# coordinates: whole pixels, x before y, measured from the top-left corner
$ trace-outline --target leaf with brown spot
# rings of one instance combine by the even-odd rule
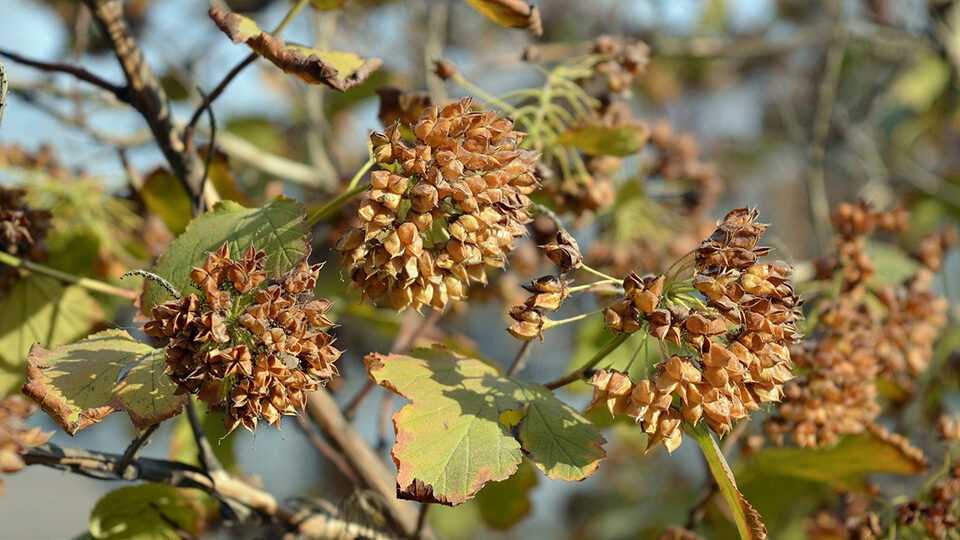
[[[537,7],[520,0],[467,0],[469,5],[492,21],[502,26],[513,28],[521,28],[529,30],[533,35],[538,37],[542,35],[543,31],[539,12]]]
[[[455,505],[472,498],[486,482],[503,480],[515,473],[525,451],[531,461],[551,478],[580,481],[591,474],[605,456],[602,436],[589,422],[543,387],[524,384],[504,376],[492,365],[447,351],[435,350],[418,350],[412,356],[370,354],[365,360],[370,377],[380,385],[410,400],[393,418],[397,441],[391,453],[398,468],[397,487],[400,498]]]
[[[126,411],[137,428],[143,429],[178,414],[183,406],[183,396],[175,396],[175,386],[163,371],[163,351],[134,340],[127,332],[120,330],[107,330],[92,335],[76,343],[59,347],[51,351],[35,345],[28,356],[27,382],[22,391],[36,402],[68,433],[72,435],[100,421],[109,414],[120,411]]]
[[[383,63],[379,58],[365,59],[354,53],[339,51],[325,51],[288,43],[261,30],[252,19],[218,7],[211,7],[208,15],[226,35],[235,43],[244,43],[285,72],[294,75],[310,84],[324,84],[340,91],[345,91],[361,83]]]

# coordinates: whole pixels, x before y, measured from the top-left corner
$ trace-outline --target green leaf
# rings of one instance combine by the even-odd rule
[[[112,491],[99,500],[92,511],[89,522],[89,532],[92,537],[99,540],[180,540],[186,532],[191,538],[203,532],[206,512],[203,501],[207,496],[196,490],[179,488],[160,484],[148,483],[130,487],[125,487]]]
[[[392,455],[398,467],[398,492],[402,498],[452,505],[460,504],[474,496],[487,482],[504,480],[516,472],[524,450],[534,464],[552,478],[580,480],[590,475],[605,455],[602,449],[603,437],[589,422],[542,387],[524,384],[501,375],[496,368],[478,360],[435,349],[417,351],[415,356],[373,354],[365,359],[370,376],[375,382],[412,401],[393,416],[397,439]],[[512,432],[514,426],[519,434],[515,437]]]
[[[876,270],[870,281],[873,286],[880,286],[898,284],[913,274],[918,267],[918,263],[907,254],[902,248],[889,243],[877,241],[870,241],[867,245],[867,253],[873,262]]]
[[[687,430],[695,439],[700,447],[707,462],[708,467],[718,486],[732,514],[738,531],[742,540],[764,540],[767,536],[767,530],[759,514],[738,489],[736,480],[723,454],[710,431],[702,423],[698,426],[688,426]]]
[[[26,359],[32,346],[38,344],[49,347],[61,345],[82,337],[101,316],[101,309],[85,290],[76,286],[65,287],[55,279],[37,274],[28,274],[17,281],[0,303],[0,398],[14,390],[23,382]]]
[[[379,58],[365,59],[354,53],[349,52],[322,50],[287,43],[261,30],[252,19],[214,6],[208,13],[220,29],[235,43],[244,43],[285,72],[293,75],[310,84],[323,84],[340,91],[345,91],[361,83],[383,63]]]
[[[740,476],[744,481],[771,476],[788,477],[823,483],[842,490],[861,490],[865,488],[867,477],[874,474],[914,475],[926,471],[926,461],[914,451],[905,448],[902,443],[881,434],[866,433],[845,437],[834,446],[822,449],[800,448],[768,448],[755,453],[740,471]]]
[[[594,125],[574,128],[563,133],[557,137],[557,143],[564,146],[572,146],[588,154],[624,157],[640,151],[646,143],[649,135],[649,130],[643,125],[613,126]]]
[[[310,0],[311,6],[315,9],[321,11],[330,11],[335,10],[341,8],[346,4],[347,0]]]
[[[298,203],[289,199],[279,198],[260,208],[246,208],[234,202],[222,201],[210,211],[194,219],[183,234],[172,243],[169,249],[158,261],[154,272],[168,280],[183,293],[192,286],[189,276],[193,267],[201,265],[209,252],[215,250],[225,242],[229,242],[232,253],[240,253],[252,244],[267,253],[266,267],[267,273],[280,273],[289,270],[306,255],[308,248],[303,209]],[[149,313],[153,306],[165,300],[169,296],[165,289],[147,280],[141,306],[145,314]]]
[[[148,210],[160,218],[171,232],[176,235],[181,234],[186,228],[192,216],[192,207],[191,198],[181,182],[171,173],[162,167],[158,167],[145,178],[139,194]]]
[[[164,361],[163,351],[134,340],[127,332],[120,330],[107,330],[92,335],[76,343],[59,347],[51,351],[38,346],[32,348],[28,357],[27,383],[22,390],[35,401],[68,433],[72,435],[100,421],[109,414],[126,410],[136,428],[143,429],[178,414],[183,404],[183,397],[174,395],[176,387],[163,371]]]
[[[936,55],[930,54],[918,59],[912,68],[902,74],[893,82],[892,93],[898,101],[906,106],[918,111],[928,110],[933,103],[948,87],[950,79],[950,65]]]
[[[538,484],[538,477],[534,468],[530,466],[529,461],[523,461],[514,475],[505,481],[488,484],[477,494],[475,501],[479,509],[481,519],[491,528],[502,530],[509,529],[528,516],[532,509],[530,493]]]
[[[499,25],[510,28],[524,28],[529,30],[534,36],[542,36],[542,25],[538,9],[524,0],[467,0],[469,5],[489,19]]]
[[[641,335],[635,339],[631,339],[608,354],[598,366],[600,368],[624,371],[634,380],[648,377],[652,371],[652,367],[662,359],[662,352],[658,343]],[[577,330],[576,346],[570,359],[569,370],[571,371],[583,365],[601,349],[610,343],[616,335],[607,329],[601,317],[591,317],[581,323]],[[591,387],[583,381],[569,385],[568,390],[583,392],[591,391]]]

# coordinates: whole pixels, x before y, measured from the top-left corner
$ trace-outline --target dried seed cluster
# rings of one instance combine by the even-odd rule
[[[960,466],[954,466],[947,477],[937,482],[930,490],[924,500],[913,500],[897,507],[897,521],[900,526],[921,529],[930,539],[941,539],[948,538],[949,533],[956,533],[960,527]]]
[[[815,447],[833,445],[842,435],[859,433],[870,427],[880,411],[875,380],[881,376],[909,391],[916,375],[925,370],[932,356],[935,341],[946,322],[947,301],[931,290],[933,275],[949,245],[949,236],[942,233],[920,244],[929,246],[918,259],[937,266],[922,266],[902,283],[878,288],[869,285],[876,268],[866,250],[868,236],[878,231],[897,232],[905,228],[908,216],[904,210],[876,211],[864,203],[839,205],[832,220],[837,234],[837,255],[816,264],[818,278],[827,280],[839,275],[841,292],[818,306],[819,316],[812,337],[792,350],[794,361],[806,374],[787,386],[785,399],[775,416],[766,423],[767,434],[776,444],[782,444],[788,435],[800,446]],[[885,308],[878,314],[877,305]]]
[[[790,270],[784,265],[759,263],[758,259],[770,250],[757,245],[767,226],[756,222],[756,210],[739,209],[730,212],[695,253],[695,274],[688,288],[701,292],[705,299],[691,309],[667,295],[665,276],[640,277],[632,273],[623,282],[625,297],[605,311],[606,325],[615,332],[630,333],[644,329],[652,336],[681,351],[659,364],[653,378],[634,383],[622,373],[602,370],[593,375],[594,402],[605,401],[612,412],[633,417],[651,437],[651,445],[662,441],[670,452],[681,443],[681,419],[696,425],[702,418],[720,437],[732,429],[733,422],[745,417],[763,403],[781,400],[783,383],[793,378],[789,346],[798,339],[799,302],[789,278]],[[670,294],[683,295],[681,285]]]
[[[628,92],[635,78],[642,75],[649,60],[649,45],[639,40],[631,40],[627,38],[604,35],[597,37],[592,46],[592,53],[601,55],[603,59],[596,66],[596,72],[605,78],[609,90],[614,93],[623,93]]]
[[[29,428],[24,425],[24,420],[36,409],[35,405],[18,395],[13,395],[0,400],[0,473],[10,473],[17,472],[25,466],[21,456],[26,450],[46,443],[51,434],[45,433],[38,427]],[[0,479],[0,495],[3,495],[3,483]]]
[[[372,173],[370,189],[364,194],[358,214],[362,224],[343,234],[336,248],[342,253],[352,281],[368,298],[400,310],[411,306],[418,310],[425,305],[442,310],[449,301],[463,300],[471,283],[486,283],[486,267],[503,268],[516,239],[524,235],[529,219],[530,195],[537,186],[534,169],[538,155],[518,148],[524,134],[513,130],[512,122],[491,112],[472,112],[469,98],[442,107],[428,106],[414,125],[396,123],[384,132],[371,135],[374,154],[381,169]],[[404,130],[412,131],[413,140],[404,140]]]
[[[250,247],[237,259],[231,258],[228,244],[209,254],[203,266],[192,269],[191,279],[198,291],[155,307],[143,330],[150,336],[166,339],[166,372],[178,386],[177,392],[196,394],[211,406],[226,410],[228,428],[232,430],[241,425],[252,432],[261,418],[277,427],[282,415],[295,414],[303,410],[307,393],[338,374],[334,364],[341,354],[333,345],[334,338],[326,332],[333,324],[324,316],[331,306],[328,301],[312,296],[321,265],[310,266],[305,259],[286,274],[269,279],[264,269],[265,252]]]
[[[25,190],[17,188],[6,188],[0,187],[0,249],[12,255],[24,255],[35,258],[44,251],[43,241],[50,227],[51,213],[47,210],[41,210],[30,208],[23,200],[26,194]]]
[[[569,294],[568,288],[569,283],[561,277],[546,275],[531,281],[522,287],[530,294],[525,301],[512,307],[509,314],[514,321],[507,331],[516,338],[525,341],[538,337],[542,340],[545,320],[544,312],[557,310]]]

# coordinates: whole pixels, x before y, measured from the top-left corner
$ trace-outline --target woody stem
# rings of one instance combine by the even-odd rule
[[[21,268],[56,279],[60,281],[78,286],[88,290],[118,297],[128,300],[135,300],[138,295],[135,291],[114,286],[107,283],[89,278],[76,276],[52,268],[19,258],[4,252],[0,252],[0,264]]]
[[[619,334],[613,338],[606,344],[587,362],[583,366],[563,377],[551,382],[544,384],[547,389],[554,390],[582,379],[587,372],[595,366],[627,340],[633,334]]]

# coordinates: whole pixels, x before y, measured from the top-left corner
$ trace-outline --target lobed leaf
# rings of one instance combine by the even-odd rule
[[[557,138],[557,144],[574,147],[590,155],[600,155],[624,157],[640,151],[647,142],[649,135],[649,129],[644,125],[634,125],[618,126],[590,125],[571,129],[560,134]]]
[[[324,84],[340,91],[345,91],[361,83],[383,64],[379,58],[365,59],[355,53],[338,51],[325,51],[287,43],[260,29],[252,19],[218,7],[212,7],[209,11],[209,15],[221,30],[235,43],[244,43],[285,72],[294,75],[310,84]]]
[[[221,201],[209,212],[195,218],[158,261],[154,272],[168,280],[182,292],[192,286],[189,275],[193,267],[201,265],[209,252],[228,242],[233,253],[240,253],[252,244],[267,253],[266,268],[267,273],[281,273],[290,269],[308,253],[303,207],[291,199],[279,198],[260,208],[247,208],[231,201]],[[169,295],[162,287],[148,280],[145,283],[141,304],[144,313],[149,313],[152,307],[164,301]]]
[[[543,31],[539,12],[536,6],[531,5],[521,0],[467,0],[469,5],[492,21],[502,26],[513,28],[524,28],[530,31],[533,35],[538,37],[542,35]]]
[[[206,509],[203,502],[210,497],[198,491],[159,484],[148,483],[140,485],[120,488],[109,493],[100,499],[92,510],[89,521],[89,536],[99,540],[180,540],[185,534],[193,537],[203,532],[205,524]]]
[[[61,345],[79,338],[86,334],[94,323],[102,318],[102,312],[96,301],[82,288],[75,286],[64,287],[60,282],[47,276],[31,273],[18,280],[0,303],[0,398],[13,391],[22,384],[27,357],[34,343],[49,347]]]
[[[391,454],[398,468],[398,497],[450,505],[460,504],[474,496],[487,482],[504,480],[515,473],[525,451],[533,463],[551,478],[580,481],[593,473],[605,455],[601,445],[605,442],[599,432],[585,419],[542,387],[524,384],[501,375],[497,369],[479,360],[436,349],[418,351],[415,356],[373,354],[365,359],[371,380],[412,401],[393,416],[397,440]]]
[[[22,391],[36,402],[70,435],[99,422],[108,415],[120,411],[126,411],[136,428],[143,429],[178,414],[183,404],[183,396],[174,395],[176,387],[163,371],[164,358],[162,351],[135,340],[123,330],[107,330],[92,335],[80,341],[51,351],[38,346],[32,348],[28,357],[27,380]]]

